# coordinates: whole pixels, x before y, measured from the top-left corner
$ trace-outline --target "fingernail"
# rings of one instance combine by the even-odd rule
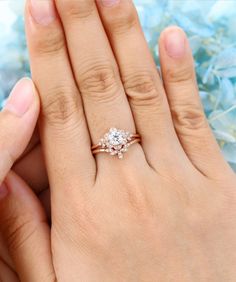
[[[4,110],[7,110],[20,117],[24,115],[28,110],[33,102],[34,98],[34,89],[32,81],[30,79],[24,78],[17,83],[13,89],[8,99],[4,108]]]
[[[121,1],[119,0],[101,0],[102,4],[107,7],[110,7],[115,5],[119,3]]]
[[[165,38],[165,47],[167,52],[170,57],[175,58],[180,58],[184,56],[186,48],[186,38],[184,33],[182,30],[175,28],[173,28],[166,33]]]
[[[4,199],[7,195],[8,194],[8,190],[6,184],[3,182],[0,186],[0,200]]]
[[[31,13],[34,19],[38,24],[45,25],[45,26],[49,24],[54,21],[56,17],[56,13],[55,6],[53,0],[30,0],[31,2]]]

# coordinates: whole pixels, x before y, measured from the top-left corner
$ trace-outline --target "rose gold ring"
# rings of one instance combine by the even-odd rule
[[[101,138],[98,144],[92,146],[92,153],[95,154],[104,152],[114,156],[117,155],[119,159],[122,159],[125,152],[127,152],[129,147],[134,144],[137,143],[141,142],[141,138],[139,134],[133,134],[129,132],[122,130],[114,128],[112,128],[103,136],[105,137]]]

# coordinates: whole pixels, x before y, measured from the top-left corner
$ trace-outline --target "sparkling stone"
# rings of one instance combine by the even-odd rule
[[[124,144],[125,140],[126,141],[125,137],[122,133],[121,131],[115,130],[111,130],[108,134],[108,140],[111,145],[116,146]]]

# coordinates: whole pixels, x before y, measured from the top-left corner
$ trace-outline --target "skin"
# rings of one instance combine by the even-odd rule
[[[25,141],[25,144],[28,144],[26,148],[22,154],[18,157],[12,166],[12,170],[8,174],[8,176],[14,184],[21,187],[26,186],[31,188],[37,196],[41,203],[44,209],[42,213],[46,212],[46,216],[47,220],[50,220],[50,197],[48,185],[48,180],[39,137],[38,130],[36,129],[30,141]],[[1,233],[0,234],[0,281],[7,282],[12,282],[19,281],[18,276],[15,271],[15,266],[9,253],[6,242],[3,237]],[[18,130],[14,130],[15,126],[11,126],[10,122],[6,121],[3,123],[7,124],[9,129],[12,130],[12,135],[18,133]],[[19,148],[18,138],[15,138],[15,146]],[[28,131],[33,130],[33,126],[28,125]],[[24,138],[28,140],[30,138],[25,135]],[[7,138],[4,132],[4,139]],[[15,198],[15,201],[18,201],[18,198]],[[34,205],[33,208],[35,210]]]
[[[22,156],[31,137],[37,121],[39,113],[39,98],[36,90],[32,82],[28,79],[21,79],[13,89],[10,97],[14,97],[25,95],[22,93],[31,93],[32,97],[30,100],[30,104],[26,107],[23,103],[18,104],[18,109],[20,106],[20,112],[24,109],[24,114],[18,112],[12,98],[9,99],[6,106],[0,114],[0,134],[1,138],[0,143],[1,160],[0,167],[0,183],[2,184],[5,179],[9,189],[13,191],[17,188],[22,189],[29,189],[24,181],[12,171],[10,170],[15,162]],[[0,232],[0,281],[7,281],[11,282],[18,281],[17,275],[15,272],[15,267],[4,241],[3,234]],[[6,208],[7,215],[5,218],[1,217],[5,221],[1,221],[1,224],[10,224],[7,220],[7,216],[10,220],[12,210],[22,208],[16,204],[18,200],[15,197],[15,202],[10,208]],[[6,189],[1,184],[0,191],[0,201],[4,199],[8,193]],[[22,97],[22,101],[27,99],[26,97]],[[31,190],[28,194],[32,196]],[[14,201],[14,197],[10,198]]]
[[[40,134],[51,189],[52,221],[50,233],[42,206],[28,187],[24,186],[13,189],[10,178],[6,180],[9,192],[4,201],[0,201],[0,227],[15,267],[21,281],[105,281],[130,281],[232,282],[236,280],[236,176],[223,158],[205,117],[200,101],[195,77],[193,60],[187,39],[183,31],[177,27],[169,27],[161,35],[159,41],[162,81],[158,73],[144,38],[132,0],[124,0],[112,6],[106,7],[99,1],[57,0],[53,19],[43,24],[34,19],[30,2],[26,5],[26,26],[33,78],[41,98]],[[143,141],[130,147],[123,160],[105,154],[91,155],[91,144],[96,144],[106,131],[113,126],[139,133]],[[169,40],[171,33],[183,39],[184,45],[182,52],[170,52],[166,46],[174,45]],[[17,209],[10,203],[16,199]]]

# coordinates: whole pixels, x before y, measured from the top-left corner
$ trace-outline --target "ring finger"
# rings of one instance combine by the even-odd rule
[[[127,130],[131,132],[135,132],[135,126],[132,114],[119,76],[119,71],[114,57],[99,16],[94,0],[79,1],[69,0],[58,0],[56,3],[58,11],[61,17],[65,32],[70,56],[74,72],[82,97],[86,116],[91,136],[92,141],[95,145],[105,132],[111,127],[115,127]],[[143,152],[140,146],[136,145],[136,149],[143,158],[144,156]],[[105,154],[98,157],[107,158]],[[129,154],[130,158],[134,154]],[[135,158],[139,155],[135,154]],[[102,164],[107,163],[102,161]]]
[[[118,63],[125,90],[128,97],[138,131],[142,134],[142,144],[149,163],[153,167],[158,171],[163,170],[170,171],[173,167],[173,172],[177,171],[172,164],[174,158],[177,163],[186,165],[187,158],[179,142],[175,132],[164,88],[156,67],[155,63],[148,48],[147,42],[145,40],[134,4],[131,0],[96,0],[102,20],[110,41]]]

